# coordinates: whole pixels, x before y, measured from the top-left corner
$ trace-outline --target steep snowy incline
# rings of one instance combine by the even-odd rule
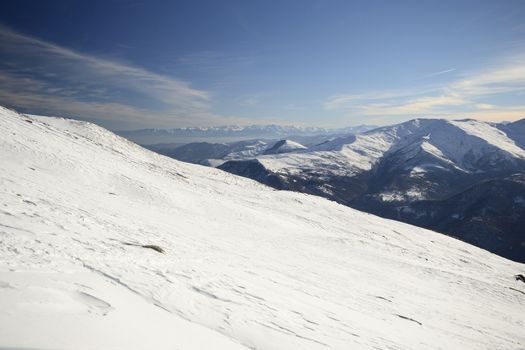
[[[510,123],[503,123],[498,125],[498,128],[506,133],[516,144],[525,149],[525,119],[523,119]]]
[[[525,267],[434,232],[365,214],[318,197],[275,190],[216,169],[182,163],[150,152],[92,124],[56,118],[28,117],[0,108],[0,348],[109,349],[234,349],[238,348],[267,349],[515,349],[525,346],[525,284],[514,280],[513,275],[524,272]],[[157,245],[166,250],[164,254],[139,245]]]
[[[518,158],[525,159],[525,150],[521,148],[503,132],[498,129],[496,125],[491,124],[475,120],[463,120],[459,121],[450,121],[449,123],[463,130],[468,134],[479,138],[491,145],[509,153],[512,156]]]

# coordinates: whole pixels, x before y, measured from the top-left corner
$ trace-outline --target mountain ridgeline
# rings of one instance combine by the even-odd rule
[[[350,134],[329,138],[323,142],[289,149],[282,153],[270,151],[288,142],[284,140],[243,156],[229,154],[210,163],[200,159],[201,164],[213,165],[231,173],[251,178],[278,189],[297,191],[321,196],[360,210],[442,232],[513,260],[525,262],[525,232],[522,228],[525,224],[525,120],[504,124],[489,123],[473,120],[416,119],[400,124],[378,128],[358,134]]]
[[[173,129],[148,129],[117,131],[117,134],[142,145],[151,145],[161,143],[187,143],[199,141],[218,142],[228,142],[243,141],[251,139],[280,139],[287,138],[291,136],[298,137],[306,137],[351,134],[362,132],[375,128],[374,126],[364,125],[335,129],[331,129],[316,127],[302,127],[282,125],[250,125],[246,126],[234,125],[227,126],[175,128]]]

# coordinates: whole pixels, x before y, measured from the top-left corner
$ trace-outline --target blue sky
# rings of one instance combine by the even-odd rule
[[[28,1],[20,0],[0,3],[0,104],[26,112],[67,116],[94,121],[112,129],[270,123],[337,127],[364,124],[389,124],[417,117],[461,118],[467,117],[497,121],[525,118],[525,1],[332,1],[328,0],[308,1],[131,1]]]

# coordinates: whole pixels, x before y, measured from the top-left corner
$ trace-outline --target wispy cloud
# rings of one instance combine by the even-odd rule
[[[365,115],[402,115],[409,116],[417,114],[424,110],[429,114],[431,110],[433,114],[441,107],[446,106],[463,106],[469,102],[458,96],[446,95],[439,96],[423,97],[405,101],[401,104],[375,103],[367,104],[360,106]]]
[[[450,69],[448,69],[436,72],[431,73],[423,76],[418,79],[424,79],[441,75],[449,73],[456,71],[456,69],[454,68]]]
[[[215,115],[210,110],[208,92],[191,87],[189,83],[169,76],[155,73],[128,63],[85,54],[16,32],[0,25],[0,102],[18,108],[62,115],[71,115],[86,119],[97,119],[113,126],[119,125],[124,128],[141,127],[165,127],[193,125],[206,125],[230,123],[234,121],[246,123],[243,119]]]
[[[326,110],[330,110],[345,109],[353,107],[365,101],[375,101],[384,100],[382,101],[394,100],[421,95],[432,92],[433,89],[426,88],[421,90],[414,90],[410,89],[404,90],[374,91],[364,93],[352,94],[342,94],[333,96],[324,101],[323,105]]]
[[[459,117],[468,116],[490,120],[511,120],[525,117],[525,108],[507,101],[499,103],[491,102],[503,94],[512,95],[525,91],[525,53],[508,59],[498,65],[485,70],[465,75],[446,84],[434,86],[426,86],[420,89],[392,91],[372,91],[367,93],[357,94],[338,95],[328,98],[323,105],[326,110],[344,110],[355,115],[378,116],[419,116]],[[440,75],[454,71],[450,69],[430,74],[425,77]]]

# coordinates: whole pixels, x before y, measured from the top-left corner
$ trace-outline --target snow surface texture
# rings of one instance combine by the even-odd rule
[[[437,233],[369,215],[321,198],[292,192],[276,191],[250,180],[205,167],[182,163],[147,151],[95,125],[63,119],[25,116],[0,108],[0,348],[101,349],[441,349],[519,349],[525,347],[525,285],[512,277],[525,271],[525,267]],[[165,254],[139,246],[150,244],[164,248]]]

